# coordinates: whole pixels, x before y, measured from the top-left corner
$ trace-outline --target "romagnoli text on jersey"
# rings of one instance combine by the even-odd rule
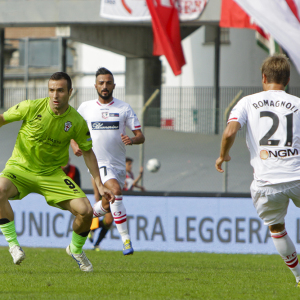
[[[290,102],[282,101],[264,100],[263,101],[259,101],[256,103],[252,103],[253,107],[257,109],[268,106],[271,107],[284,107],[294,112],[294,113],[298,111],[298,108]]]

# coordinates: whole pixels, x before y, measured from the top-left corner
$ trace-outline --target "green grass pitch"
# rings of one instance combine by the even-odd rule
[[[300,289],[295,288],[295,281],[292,274],[285,265],[279,255],[257,255],[190,253],[150,252],[146,251],[136,252],[132,256],[124,257],[121,251],[105,251],[95,252],[91,250],[85,251],[94,267],[94,273],[85,273],[80,271],[75,261],[65,253],[65,249],[24,248],[27,257],[20,266],[14,265],[7,247],[0,247],[1,267],[0,295],[1,299],[116,299],[151,299],[155,300],[164,299],[223,299],[300,299]]]

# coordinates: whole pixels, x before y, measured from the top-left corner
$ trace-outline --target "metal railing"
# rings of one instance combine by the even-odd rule
[[[161,104],[160,108],[149,107],[145,116],[146,123],[150,125],[153,119],[153,125],[157,118],[161,118],[161,129],[172,130],[180,132],[192,132],[206,134],[214,134],[214,118],[216,111],[213,105],[213,87],[162,87],[161,92]],[[262,87],[220,87],[220,93],[219,126],[219,132],[222,133],[226,125],[226,120],[224,118],[224,112],[232,100],[238,93],[241,89],[244,96],[262,91]],[[26,88],[10,88],[8,87],[4,89],[4,108],[6,109],[16,104],[25,99],[26,95]],[[75,88],[70,103],[76,110],[82,102],[96,98],[95,88]],[[47,96],[47,88],[28,88],[28,99],[35,99],[42,98]],[[114,92],[114,96],[125,101],[125,88],[116,88]],[[300,97],[300,87],[293,88],[291,87],[288,92],[294,95]],[[243,136],[245,133],[245,128],[237,134]],[[132,107],[136,112],[139,108]]]

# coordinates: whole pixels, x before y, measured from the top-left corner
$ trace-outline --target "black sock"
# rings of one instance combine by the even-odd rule
[[[78,234],[83,237],[89,236],[88,235],[90,231],[91,230]]]
[[[99,245],[106,235],[109,230],[110,229],[108,229],[104,227],[103,227],[100,232],[99,235],[99,236],[95,244],[95,246],[99,246]]]
[[[6,224],[10,222],[7,218],[1,218],[0,221],[0,225],[2,225]]]

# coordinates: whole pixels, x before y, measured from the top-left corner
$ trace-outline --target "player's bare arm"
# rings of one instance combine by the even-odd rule
[[[141,165],[140,170],[138,177],[133,181],[132,185],[135,187],[141,188],[142,187],[138,186],[138,182],[139,182],[143,175],[143,168]]]
[[[93,187],[95,202],[99,202],[101,200],[100,197],[98,189],[93,178],[91,178],[92,185]]]
[[[82,156],[83,155],[82,151],[79,147],[77,143],[76,144],[75,140],[72,139],[70,142],[70,144],[74,154],[78,157]]]
[[[4,116],[3,118],[3,114],[0,114],[0,127],[8,123],[10,122],[5,121]]]
[[[233,121],[229,123],[225,129],[222,137],[220,154],[219,158],[216,160],[215,167],[218,172],[223,173],[224,171],[222,168],[222,163],[225,161],[230,161],[231,157],[229,156],[229,152],[234,142],[236,134],[241,127],[240,123]]]
[[[106,199],[108,201],[112,203],[115,201],[115,197],[113,193],[107,188],[103,185],[100,177],[97,160],[95,155],[92,149],[91,149],[87,151],[85,151],[81,150],[83,154],[83,155],[86,165],[88,168],[95,181],[95,183],[99,191],[100,195]]]
[[[145,139],[145,138],[141,130],[133,130],[134,137],[131,137],[131,138],[127,135],[125,135],[121,134],[121,137],[124,144],[127,145],[140,144],[144,143]]]

